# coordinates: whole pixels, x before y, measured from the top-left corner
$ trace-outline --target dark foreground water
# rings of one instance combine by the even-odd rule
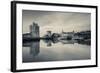
[[[22,54],[23,61],[24,63],[31,62],[37,62],[52,61],[60,61],[75,60],[83,60],[90,59],[91,57],[91,52],[89,51],[91,51],[90,47],[92,47],[88,44],[83,42],[78,42],[71,40],[70,41],[66,40],[55,41],[49,40],[41,40],[39,41],[34,41],[23,43]]]

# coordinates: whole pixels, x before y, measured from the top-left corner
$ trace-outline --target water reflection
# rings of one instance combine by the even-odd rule
[[[32,41],[34,42],[29,42],[23,43],[23,46],[26,47],[30,47],[30,54],[34,56],[37,56],[39,54],[40,50],[40,42],[38,41]]]
[[[62,40],[54,39],[50,40],[52,39],[45,40],[47,39],[43,39],[39,41],[34,40],[36,41],[26,42],[24,42],[23,45],[23,62],[36,62],[47,61],[51,61],[66,60],[77,60],[86,59],[90,59],[90,44],[89,44],[90,42],[71,40]],[[59,58],[58,56],[59,54]]]
[[[78,40],[64,40],[52,39],[53,40],[50,39],[46,40],[48,39],[44,40],[46,39],[42,40],[48,45],[46,46],[52,46],[52,42],[54,44],[58,44],[56,43],[61,42],[63,44],[72,44],[76,43],[84,45],[90,45],[91,41],[89,40],[90,41]]]

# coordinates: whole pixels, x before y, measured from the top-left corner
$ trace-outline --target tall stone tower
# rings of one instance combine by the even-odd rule
[[[31,37],[34,38],[39,38],[40,37],[39,32],[39,28],[38,24],[33,22],[33,23],[34,24],[30,25],[30,29]]]

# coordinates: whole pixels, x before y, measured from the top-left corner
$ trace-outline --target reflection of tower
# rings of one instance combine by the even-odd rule
[[[50,46],[52,46],[52,40],[48,40],[44,39],[43,41],[47,44],[48,48]]]
[[[33,41],[31,42],[23,43],[23,47],[30,47],[30,54],[34,56],[37,56],[39,54],[40,50],[40,41]]]
[[[34,38],[38,38],[39,36],[39,28],[38,24],[33,22],[33,25],[30,25],[30,29],[31,37]]]
[[[52,46],[52,42],[50,40],[47,44],[48,48],[50,46]]]
[[[34,41],[36,42],[31,42],[30,50],[30,54],[32,54],[34,56],[38,55],[40,51],[39,49],[40,47],[39,41]]]
[[[48,47],[51,46],[52,46],[52,42],[53,41],[49,40],[46,42]]]

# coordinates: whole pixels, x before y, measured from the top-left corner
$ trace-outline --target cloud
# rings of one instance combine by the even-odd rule
[[[90,22],[91,14],[89,13],[83,13],[69,12],[57,12],[51,11],[53,12],[49,11],[39,11],[27,10],[23,10],[23,33],[25,32],[29,32],[29,25],[30,25],[34,22],[38,23],[38,24],[40,27],[40,32],[41,34],[45,34],[47,30],[52,30],[52,32],[61,32],[62,29],[67,32],[68,31],[73,31],[73,30],[77,31],[86,30],[90,30],[91,22],[90,24],[91,20]]]

